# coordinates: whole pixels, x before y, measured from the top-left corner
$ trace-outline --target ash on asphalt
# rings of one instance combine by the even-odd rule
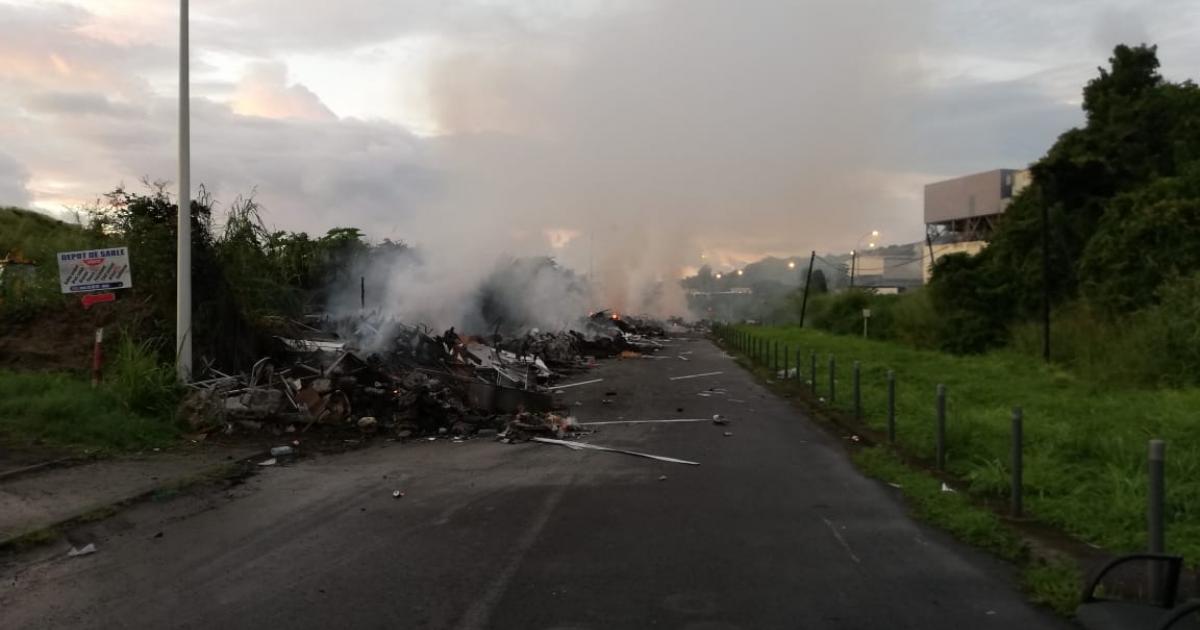
[[[0,627],[175,627],[203,618],[204,625],[231,628],[289,627],[492,628],[641,628],[651,626],[702,628],[1060,628],[1068,626],[1021,600],[1008,567],[911,521],[890,489],[854,471],[840,445],[784,400],[772,395],[707,340],[673,338],[665,360],[629,359],[604,363],[588,377],[605,379],[560,394],[580,422],[727,417],[729,427],[703,422],[607,424],[583,441],[699,462],[701,466],[686,466],[617,454],[530,443],[506,445],[489,440],[418,442],[305,460],[290,467],[266,469],[233,489],[158,505],[144,504],[118,517],[122,528],[96,540],[99,552],[79,558],[53,557],[32,565],[4,568],[0,578]]]

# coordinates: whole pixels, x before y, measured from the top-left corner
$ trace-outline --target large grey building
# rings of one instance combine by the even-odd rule
[[[924,221],[931,234],[951,234],[954,241],[987,241],[995,229],[995,223],[1027,178],[1018,176],[1024,173],[1013,169],[997,169],[925,185],[924,194]]]

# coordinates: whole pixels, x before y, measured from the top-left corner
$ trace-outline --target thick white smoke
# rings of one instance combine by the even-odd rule
[[[894,188],[880,174],[885,163],[894,163],[917,75],[916,54],[924,3],[812,1],[743,3],[714,0],[665,1],[628,4],[544,31],[504,22],[448,47],[431,70],[430,95],[440,135],[429,140],[436,170],[444,175],[438,198],[402,221],[398,230],[419,244],[427,261],[420,273],[393,273],[386,294],[399,311],[433,317],[437,324],[465,323],[463,305],[507,255],[551,255],[592,281],[591,304],[539,295],[548,322],[564,319],[558,309],[604,308],[661,315],[682,314],[684,301],[676,282],[686,269],[700,266],[702,251],[801,251],[871,224],[894,203]]]

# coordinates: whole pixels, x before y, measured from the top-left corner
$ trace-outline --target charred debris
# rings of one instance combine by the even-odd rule
[[[668,331],[661,321],[600,311],[582,320],[575,329],[554,332],[531,329],[517,335],[470,335],[451,329],[440,332],[371,315],[351,319],[313,318],[304,323],[280,319],[271,322],[271,351],[242,373],[232,375],[210,367],[190,388],[180,412],[194,430],[203,434],[309,434],[316,432],[346,436],[378,435],[397,439],[436,438],[464,439],[476,435],[498,436],[506,440],[523,440],[538,436],[561,437],[579,429],[573,418],[557,412],[556,384],[590,370],[599,359],[657,353]]]

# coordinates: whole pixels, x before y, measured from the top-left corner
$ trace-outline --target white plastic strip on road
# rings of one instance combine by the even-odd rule
[[[723,371],[716,371],[712,372],[673,377],[670,377],[669,380],[674,381],[711,376],[723,374]]]
[[[579,382],[555,386],[547,388],[553,390],[564,389],[584,385],[600,382],[604,380],[603,378],[599,378],[586,381]]]
[[[533,437],[532,441],[549,444],[564,446],[576,450],[586,449],[626,454],[671,463],[675,463],[688,465],[699,466],[698,462],[684,460],[621,449],[607,447],[579,442],[537,437]]]
[[[578,423],[583,426],[598,426],[605,425],[628,424],[661,423],[680,423],[703,422],[710,422],[712,418],[698,418],[694,419],[664,419],[642,420],[626,420],[606,421],[584,422]]]

